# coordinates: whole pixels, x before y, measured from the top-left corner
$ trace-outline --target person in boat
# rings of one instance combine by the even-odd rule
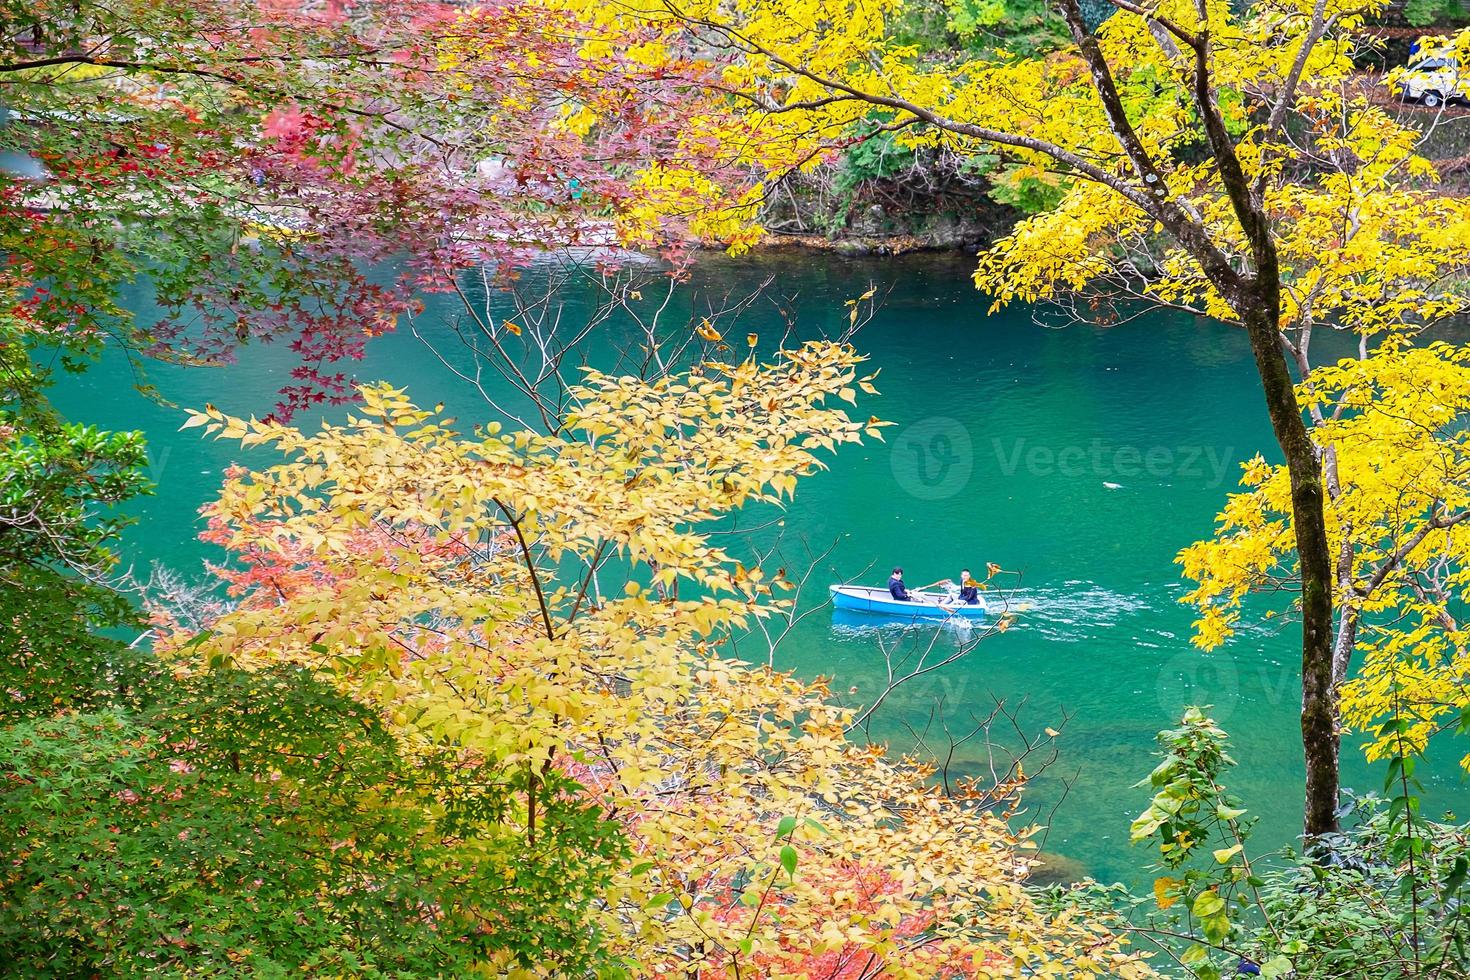
[[[965,568],[962,572],[959,580],[958,599],[961,603],[969,605],[979,605],[979,582],[971,577],[970,569]]]
[[[917,601],[913,595],[906,587],[903,580],[903,569],[899,567],[894,567],[888,583],[888,589],[893,599],[900,601]]]

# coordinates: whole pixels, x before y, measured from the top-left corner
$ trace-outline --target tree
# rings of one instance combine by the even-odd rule
[[[1383,758],[1401,734],[1420,749],[1433,733],[1458,724],[1465,702],[1454,678],[1465,656],[1456,599],[1464,573],[1463,503],[1469,482],[1460,449],[1464,348],[1442,343],[1409,347],[1412,325],[1396,327],[1417,306],[1426,320],[1446,315],[1463,307],[1464,288],[1460,281],[1438,282],[1437,277],[1455,267],[1438,228],[1449,233],[1452,250],[1465,222],[1462,200],[1427,198],[1432,210],[1413,217],[1433,222],[1383,237],[1359,259],[1369,268],[1323,292],[1364,291],[1376,305],[1366,308],[1367,321],[1354,324],[1364,336],[1356,357],[1315,368],[1307,357],[1308,333],[1294,352],[1304,379],[1298,390],[1324,461],[1336,604],[1333,675],[1343,694],[1344,720],[1374,737],[1368,746],[1370,758]],[[1220,516],[1215,540],[1198,543],[1180,554],[1185,573],[1200,583],[1188,598],[1203,610],[1197,643],[1208,648],[1226,639],[1240,616],[1245,595],[1292,583],[1291,542],[1276,534],[1281,514],[1280,474],[1259,457],[1246,465],[1242,480],[1247,492],[1234,496]],[[1363,211],[1358,223],[1382,226],[1398,199],[1386,199]],[[1405,721],[1410,728],[1391,737],[1378,734],[1385,721]],[[1464,32],[1445,46],[1466,50],[1470,39]],[[1355,654],[1360,659],[1360,677],[1349,679]],[[1370,350],[1367,337],[1377,333],[1382,343]]]
[[[578,27],[569,13],[526,3],[461,6],[420,0],[353,5],[210,0],[76,4],[68,0],[0,3],[0,66],[8,124],[0,126],[0,148],[31,165],[0,172],[0,246],[9,258],[4,286],[21,291],[15,312],[37,336],[75,352],[92,353],[105,343],[190,363],[222,364],[247,340],[288,342],[302,357],[276,411],[284,417],[308,405],[352,398],[350,378],[335,364],[360,357],[367,338],[393,327],[420,291],[450,288],[462,270],[488,262],[506,271],[525,253],[542,247],[740,235],[739,221],[687,207],[691,195],[747,211],[720,190],[727,167],[717,147],[684,141],[678,124],[687,111],[716,113],[719,105],[692,84],[697,75],[660,73],[639,61],[636,48],[605,49],[594,60],[579,57]],[[139,320],[116,300],[121,285],[146,283],[161,310],[156,321]]]
[[[1291,525],[1300,584],[1303,748],[1307,771],[1304,828],[1313,837],[1335,830],[1339,787],[1333,603],[1334,559],[1328,536],[1322,461],[1297,403],[1291,372],[1313,329],[1329,323],[1363,331],[1403,328],[1462,304],[1446,277],[1466,265],[1463,201],[1436,196],[1434,169],[1413,151],[1419,134],[1395,123],[1347,86],[1361,8],[1328,0],[1287,0],[1236,9],[1212,0],[1140,5],[1113,0],[1114,13],[1094,32],[1076,0],[1059,0],[1072,45],[1051,58],[991,56],[932,68],[907,47],[889,42],[879,7],[851,4],[838,15],[815,3],[717,5],[663,1],[605,8],[601,23],[661,31],[666,52],[696,50],[723,72],[722,81],[775,143],[802,142],[816,155],[865,124],[867,136],[897,131],[910,146],[948,145],[973,154],[1005,152],[1026,165],[1015,176],[1044,178],[1066,189],[1058,207],[1028,220],[982,257],[976,282],[1002,303],[1076,297],[1104,303],[1121,287],[1134,299],[1201,312],[1242,326],[1249,339],[1268,415],[1289,476]],[[783,174],[748,162],[773,181]],[[570,4],[591,19],[595,5]]]
[[[588,972],[611,965],[575,913],[598,898],[626,845],[616,827],[596,821],[586,803],[549,793],[537,845],[497,835],[495,814],[509,802],[514,786],[477,780],[463,758],[421,750],[410,760],[377,712],[295,668],[202,672],[152,690],[153,703],[143,710],[61,714],[0,729],[0,825],[4,826],[0,952],[17,976],[203,974],[232,970],[277,977],[309,970],[364,976],[461,976],[478,964],[529,965]]]
[[[0,523],[7,708],[42,713],[129,686],[123,664],[139,658],[105,630],[138,623],[130,604],[115,593],[114,520],[103,520],[104,509],[143,491],[141,437],[71,425],[43,406],[47,377],[31,368],[33,357],[81,370],[103,347],[194,364],[223,365],[244,342],[288,342],[300,358],[274,412],[283,419],[310,405],[348,401],[356,394],[343,363],[361,356],[367,341],[419,306],[415,292],[455,287],[464,268],[488,263],[509,276],[520,256],[546,246],[728,229],[728,223],[683,214],[680,190],[696,179],[711,197],[724,165],[710,148],[681,147],[679,170],[650,177],[650,158],[671,155],[679,111],[702,103],[687,81],[660,78],[625,51],[606,51],[595,65],[579,58],[569,15],[515,4],[462,6],[416,1],[357,5],[210,0],[87,3],[0,1],[0,217],[0,367],[5,373],[0,419]],[[593,133],[575,118],[579,109],[595,109],[606,121]],[[154,301],[135,312],[118,299],[125,288]]]
[[[32,338],[10,315],[0,312],[0,623],[0,723],[102,704],[124,694],[147,674],[144,660],[116,637],[116,630],[142,629],[132,604],[110,588],[118,559],[111,548],[123,523],[111,509],[148,490],[142,437],[136,433],[109,433],[60,419],[45,400],[48,372],[32,362]]]
[[[1461,681],[1466,665],[1466,637],[1458,608],[1468,574],[1465,521],[1470,517],[1470,470],[1465,449],[1470,350],[1441,343],[1415,349],[1398,340],[1366,357],[1314,370],[1300,394],[1315,422],[1312,436],[1330,462],[1328,530],[1336,565],[1337,623],[1333,666],[1335,682],[1342,686],[1344,718],[1361,732],[1374,733],[1370,759],[1397,752],[1400,735],[1420,750],[1435,731],[1458,724],[1468,702]],[[1186,573],[1200,582],[1189,598],[1204,610],[1198,643],[1206,647],[1222,641],[1234,627],[1247,594],[1277,590],[1294,577],[1283,493],[1285,473],[1258,457],[1245,467],[1243,492],[1232,496],[1221,517],[1216,537],[1188,548],[1180,557]],[[1381,726],[1388,720],[1408,722],[1409,728],[1379,735]],[[1349,679],[1349,665],[1355,654],[1361,661],[1359,676]]]
[[[787,972],[832,977],[871,975],[1145,975],[1104,926],[1039,915],[1020,885],[1025,846],[1002,821],[1015,789],[964,782],[948,795],[930,782],[931,767],[844,740],[851,713],[833,704],[825,687],[721,656],[731,629],[771,612],[783,579],[735,562],[710,536],[712,522],[740,506],[778,502],[832,450],[877,429],[840,408],[871,385],[848,347],[811,344],[781,352],[775,363],[707,361],[687,372],[648,381],[593,373],[567,393],[569,413],[548,432],[484,430],[468,436],[390,387],[365,388],[361,416],[311,435],[275,422],[242,421],[212,410],[192,415],[188,425],[283,451],[286,460],[260,472],[234,471],[210,516],[242,565],[225,571],[241,605],[202,634],[177,633],[163,643],[173,656],[215,670],[266,670],[290,663],[388,717],[405,750],[462,756],[481,780],[517,786],[515,803],[497,814],[500,835],[530,847],[543,835],[548,792],[565,790],[627,836],[632,854],[583,921],[641,973],[715,977]],[[590,568],[626,583],[593,591]]]
[[[521,256],[545,246],[733,230],[723,218],[686,215],[681,196],[697,180],[704,200],[715,196],[724,165],[713,148],[677,145],[679,113],[708,102],[687,80],[661,77],[624,50],[608,50],[594,63],[579,58],[569,15],[517,4],[463,6],[415,1],[355,5],[221,0],[9,2],[0,3],[0,249],[6,256],[0,275],[0,368],[6,373],[0,416],[0,614],[5,618],[5,708],[29,715],[112,702],[147,660],[106,631],[138,624],[130,603],[116,593],[115,522],[105,509],[143,491],[141,438],[67,424],[43,405],[47,378],[30,367],[34,357],[80,370],[104,347],[193,364],[222,365],[246,342],[288,342],[301,358],[275,409],[278,416],[356,396],[343,362],[360,357],[368,340],[420,306],[414,292],[454,288],[461,271],[488,263],[508,277]],[[134,311],[118,299],[125,288],[154,302]],[[593,133],[576,115],[594,109],[605,121]],[[678,168],[649,161],[674,155]]]

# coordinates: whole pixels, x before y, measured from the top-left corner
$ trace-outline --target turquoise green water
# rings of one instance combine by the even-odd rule
[[[1046,848],[1078,860],[1099,878],[1136,878],[1148,855],[1127,845],[1127,825],[1145,797],[1130,786],[1152,768],[1153,735],[1189,703],[1209,703],[1233,736],[1240,767],[1231,784],[1262,819],[1261,843],[1285,844],[1298,830],[1302,778],[1297,734],[1297,635],[1293,625],[1247,631],[1223,651],[1203,655],[1188,645],[1190,614],[1175,602],[1182,589],[1172,558],[1180,547],[1207,533],[1242,460],[1273,448],[1243,335],[1219,325],[1158,314],[1115,328],[1038,326],[1026,310],[991,315],[969,284],[970,261],[957,256],[852,261],[814,255],[779,255],[747,260],[702,259],[675,308],[694,313],[775,273],[773,291],[809,333],[845,322],[843,302],[877,283],[888,300],[856,341],[879,369],[881,394],[860,407],[895,423],[885,442],[847,450],[801,488],[785,516],[785,559],[798,568],[806,546],[825,555],[804,598],[820,604],[829,582],[857,579],[881,585],[889,566],[902,563],[913,586],[993,563],[1023,573],[1008,601],[1030,606],[1013,630],[982,641],[959,661],[895,691],[873,720],[873,735],[906,744],[941,700],[952,730],[968,730],[968,716],[988,713],[996,697],[1018,707],[1026,729],[1061,728],[1059,760],[1037,778],[1027,799],[1030,818],[1051,820]],[[62,384],[56,401],[75,418],[148,432],[157,495],[138,506],[125,553],[141,569],[156,561],[189,572],[219,554],[196,541],[198,507],[216,491],[223,466],[252,459],[237,447],[177,432],[181,412],[136,395],[128,362],[112,356],[93,372]],[[777,666],[834,678],[833,688],[860,704],[882,685],[884,649],[942,656],[975,636],[946,626],[896,631],[821,610],[801,621],[775,652]],[[151,367],[149,380],[179,406],[213,402],[232,413],[267,413],[293,361],[287,350],[253,349],[222,370]],[[407,332],[375,340],[357,375],[406,386],[421,403],[444,401],[461,420],[489,417],[483,401]],[[1429,811],[1470,800],[1447,748],[1436,753]],[[420,327],[453,350],[449,304],[433,302]],[[1346,749],[1345,783],[1372,790],[1379,780],[1352,747]],[[742,327],[774,336],[780,315],[773,304],[759,304]],[[956,753],[955,773],[983,772],[985,755],[977,739]],[[741,642],[741,656],[764,660],[766,649],[752,638]]]

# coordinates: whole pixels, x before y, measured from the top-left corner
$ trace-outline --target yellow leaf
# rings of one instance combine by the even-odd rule
[[[1174,890],[1180,883],[1167,875],[1154,879],[1153,886],[1153,891],[1158,907],[1162,910],[1166,910],[1177,903],[1179,896]]]

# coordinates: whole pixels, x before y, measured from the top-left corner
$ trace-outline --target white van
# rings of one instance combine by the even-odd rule
[[[1402,86],[1401,97],[1407,101],[1414,101],[1430,108],[1436,108],[1449,103],[1465,103],[1470,101],[1470,76],[1463,72],[1457,58],[1452,55],[1430,54],[1417,56],[1397,77]]]

